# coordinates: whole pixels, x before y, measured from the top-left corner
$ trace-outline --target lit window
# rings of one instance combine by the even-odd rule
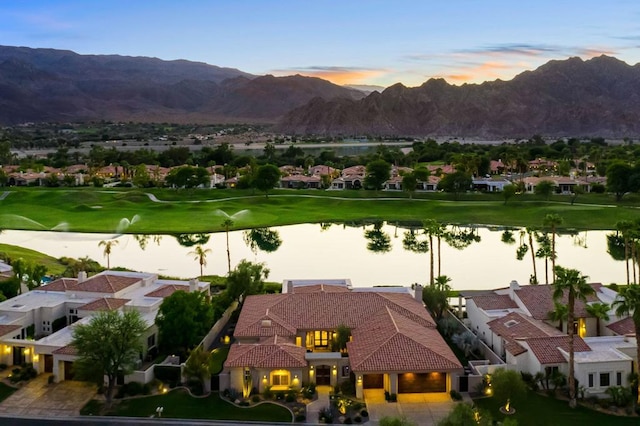
[[[329,344],[329,332],[327,331],[315,331],[314,336],[314,346],[317,347],[327,348]]]
[[[272,374],[272,385],[275,386],[288,386],[289,384],[289,379],[290,375],[289,372],[283,371],[277,371]]]

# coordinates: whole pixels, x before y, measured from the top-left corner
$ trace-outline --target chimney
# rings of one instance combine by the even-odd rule
[[[80,271],[78,274],[78,279],[77,277],[78,284],[79,284],[87,280],[87,275],[86,271]]]
[[[198,287],[198,283],[197,279],[191,279],[189,282],[189,292],[191,293],[197,291]]]
[[[289,281],[286,281],[286,287],[283,292],[286,293],[292,293],[294,292],[293,287],[293,283],[291,280],[287,280]]]
[[[416,283],[415,285],[414,283],[414,295],[415,299],[422,303],[423,301],[423,289],[422,285]]]
[[[512,280],[510,283],[509,288],[509,298],[510,296],[511,300],[515,300],[515,291],[520,289],[520,287],[517,281],[516,280]]]

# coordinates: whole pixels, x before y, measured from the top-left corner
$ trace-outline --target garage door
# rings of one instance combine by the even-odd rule
[[[363,389],[380,389],[384,388],[384,374],[365,374],[363,378]]]
[[[398,393],[417,393],[440,392],[446,392],[446,373],[405,373],[403,374],[399,374],[398,379]]]

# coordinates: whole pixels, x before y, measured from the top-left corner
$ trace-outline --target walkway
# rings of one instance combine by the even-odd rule
[[[317,386],[316,389],[317,395],[317,399],[307,405],[306,423],[310,423],[315,424],[319,423],[318,418],[319,411],[324,408],[330,407],[330,402],[329,395],[331,391],[331,386]]]
[[[455,403],[451,399],[449,395],[444,393],[425,394],[399,394],[397,403],[386,403],[383,390],[364,390],[365,401],[370,415],[369,420],[372,425],[377,425],[380,419],[387,416],[395,417],[400,416],[404,416],[409,420],[413,421],[417,426],[430,426],[435,425],[450,412]]]
[[[10,396],[0,403],[0,416],[5,414],[9,415],[55,417],[78,416],[80,409],[96,394],[96,387],[87,383],[75,381],[65,381],[55,384],[48,384],[49,374],[41,374],[25,384]]]

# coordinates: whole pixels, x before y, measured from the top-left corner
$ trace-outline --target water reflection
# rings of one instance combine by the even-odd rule
[[[320,227],[315,223],[274,228],[282,243],[276,251],[254,250],[245,243],[244,231],[229,231],[229,245],[234,254],[232,269],[244,258],[253,262],[264,262],[271,272],[269,280],[278,281],[294,278],[350,278],[354,286],[427,284],[430,278],[429,260],[423,252],[408,251],[404,247],[402,238],[389,238],[389,250],[382,255],[369,251],[362,226],[328,226]],[[40,251],[55,257],[90,258],[106,264],[99,241],[117,238],[119,244],[113,248],[110,258],[111,265],[183,278],[193,277],[198,273],[197,266],[189,253],[197,243],[189,247],[182,246],[176,238],[164,238],[128,235],[67,233],[43,231],[20,231],[6,230],[0,236],[0,243],[11,244]],[[503,228],[468,227],[459,229],[474,241],[461,250],[452,247],[446,242],[441,246],[440,273],[436,263],[434,276],[445,274],[451,278],[450,286],[455,289],[483,289],[507,286],[512,279],[526,284],[533,272],[533,265],[542,270],[545,258],[531,257],[531,246],[521,262],[517,260],[513,246],[502,242]],[[561,266],[580,270],[591,282],[626,283],[625,264],[612,258],[607,252],[607,235],[612,231],[590,231],[588,248],[574,245],[575,236],[559,235],[556,242],[557,262]],[[211,249],[203,274],[227,274],[226,237],[225,232],[202,235],[204,249]],[[383,224],[378,230],[392,236],[395,232],[395,224]],[[181,236],[180,241],[193,243],[201,237]],[[413,229],[420,234],[421,241],[428,240],[419,227]],[[408,226],[400,224],[400,236],[409,230]],[[529,234],[524,230],[524,243],[528,244]],[[434,238],[435,254],[438,255],[438,241]],[[520,230],[516,229],[513,236],[519,239]],[[579,234],[586,240],[584,232]],[[538,249],[534,239],[534,250]],[[371,224],[364,227],[370,230]]]
[[[281,246],[282,242],[278,231],[268,228],[257,228],[249,230],[243,232],[243,240],[255,255],[259,249],[268,253],[274,252]]]
[[[202,233],[195,234],[178,234],[174,236],[180,245],[184,247],[191,247],[206,244],[210,238],[210,234]]]
[[[374,253],[386,253],[392,250],[391,241],[389,236],[386,232],[382,230],[383,222],[379,221],[374,223],[372,229],[368,229],[364,231],[364,236],[367,242],[366,246],[368,250]]]

